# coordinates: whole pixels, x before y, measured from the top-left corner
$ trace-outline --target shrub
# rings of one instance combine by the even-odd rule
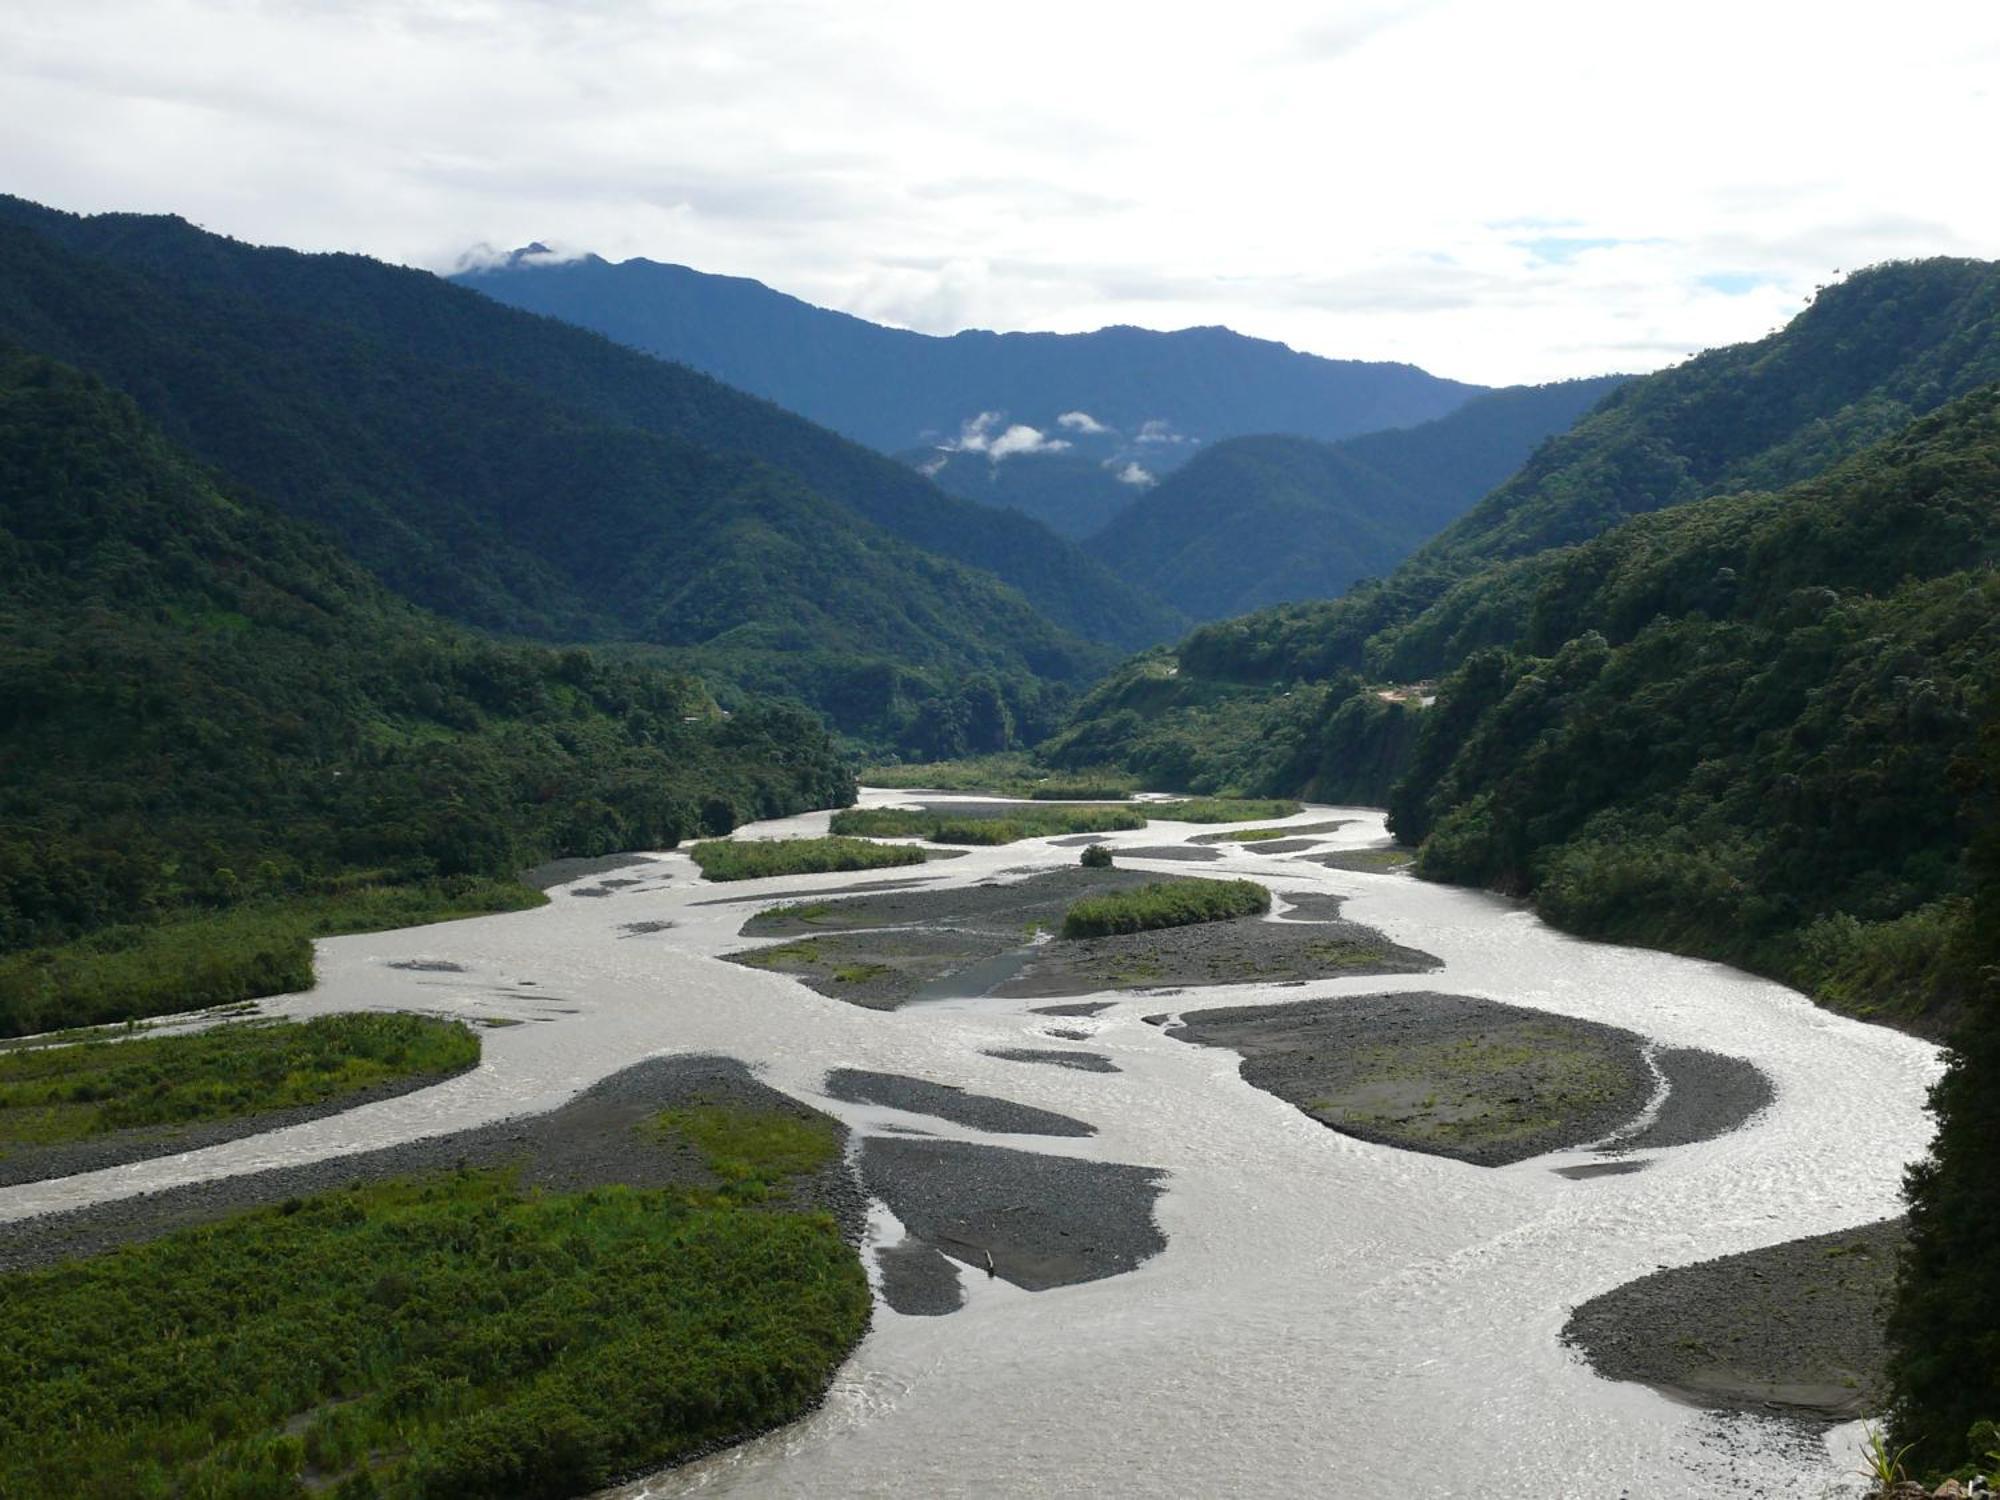
[[[1269,912],[1271,901],[1269,891],[1256,881],[1183,879],[1150,883],[1142,887],[1083,898],[1067,909],[1062,928],[1063,938],[1096,937],[1223,920]]]
[[[881,844],[848,837],[771,840],[713,840],[696,844],[688,851],[708,880],[735,881],[782,875],[859,870],[924,863],[927,856],[921,849]]]
[[[1113,855],[1109,846],[1101,844],[1092,844],[1082,851],[1080,862],[1085,868],[1110,868],[1113,864]]]

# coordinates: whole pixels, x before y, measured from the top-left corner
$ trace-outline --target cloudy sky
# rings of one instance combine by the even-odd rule
[[[1434,0],[1430,3],[906,3],[890,0],[8,0],[0,41],[0,189],[73,210],[171,211],[236,237],[447,268],[473,244],[547,243],[755,277],[810,300],[923,331],[1221,323],[1327,355],[1406,359],[1443,374],[1496,383],[1656,367],[1706,345],[1762,335],[1840,269],[1930,253],[2000,256],[2000,3],[1747,0]]]

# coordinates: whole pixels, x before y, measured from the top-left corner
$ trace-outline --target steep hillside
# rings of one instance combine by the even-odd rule
[[[1369,434],[1332,445],[1284,435],[1236,438],[1207,449],[1127,507],[1088,543],[1089,550],[1124,577],[1202,619],[1222,618],[1284,601],[1334,597],[1361,579],[1386,573],[1525,462],[1539,443],[1565,430],[1623,380],[1621,376],[1515,389],[1475,397],[1449,415],[1420,426]]]
[[[414,598],[477,624],[538,634],[635,634],[682,645],[714,619],[681,611],[691,591],[673,551],[750,493],[770,525],[829,551],[872,552],[907,579],[894,591],[921,600],[954,576],[936,619],[969,622],[944,652],[960,671],[987,655],[1087,657],[982,581],[924,564],[865,526],[1007,580],[1072,634],[1130,647],[1169,634],[1176,619],[1031,521],[953,500],[903,466],[696,373],[635,354],[582,331],[513,311],[427,275],[356,257],[258,249],[204,233],[177,219],[111,215],[83,219],[0,198],[0,335],[95,371],[132,393],[179,442],[290,508],[335,526],[357,556]],[[651,569],[662,577],[645,598],[631,599],[598,573]],[[814,598],[804,585],[763,596],[765,623]],[[923,634],[907,621],[879,623],[908,636],[909,660],[925,661]]]
[[[149,934],[202,913],[257,911],[317,897],[351,904],[377,888],[410,890],[389,926],[444,912],[479,892],[463,884],[557,855],[664,846],[701,829],[851,800],[852,784],[819,725],[796,710],[753,709],[722,719],[695,680],[606,663],[584,652],[494,646],[392,597],[315,531],[217,483],[117,394],[92,378],[39,358],[0,352],[0,905],[0,1033],[237,997],[261,975],[298,982],[260,940],[239,954],[216,932],[186,955],[194,970],[147,973]],[[108,988],[95,979],[103,960],[135,971]],[[294,954],[302,939],[288,926],[280,950]]]
[[[1216,327],[1164,333],[1123,326],[1074,335],[974,332],[934,338],[815,307],[752,281],[638,259],[612,264],[592,255],[568,262],[521,254],[454,278],[499,300],[602,332],[632,347],[691,365],[888,453],[957,432],[984,411],[1054,432],[1063,413],[1082,412],[1104,425],[1135,433],[1153,421],[1199,441],[1257,432],[1286,431],[1327,440],[1441,417],[1479,390],[1405,365],[1325,359]]]
[[[1784,975],[1837,1004],[1939,1023],[1960,999],[1936,974],[1966,908],[1957,769],[1974,758],[1979,722],[2000,703],[2000,387],[1967,396],[1820,477],[1781,491],[1720,496],[1637,518],[1582,546],[1538,558],[1530,630],[1515,649],[1480,651],[1443,684],[1390,808],[1398,837],[1421,844],[1421,873],[1534,894],[1545,915],[1578,931],[1727,958]]]
[[[1602,533],[1628,516],[1820,472],[1919,415],[2000,376],[2000,264],[1944,259],[1877,266],[1827,290],[1783,331],[1755,343],[1710,352],[1684,365],[1629,382],[1386,578],[1324,603],[1284,606],[1201,627],[1164,658],[1140,657],[1092,693],[1050,753],[1059,762],[1175,766],[1191,790],[1233,785],[1273,793],[1299,790],[1284,780],[1308,767],[1323,794],[1383,799],[1388,783],[1355,768],[1377,764],[1381,709],[1367,708],[1366,754],[1350,754],[1362,704],[1310,714],[1306,705],[1332,682],[1410,683],[1437,677],[1485,646],[1513,646],[1527,638],[1544,575],[1537,545],[1562,546]]]

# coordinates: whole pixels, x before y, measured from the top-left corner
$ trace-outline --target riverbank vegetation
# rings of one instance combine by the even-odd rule
[[[630,1149],[693,1148],[720,1186],[530,1193],[500,1170],[390,1181],[299,1199],[95,1257],[0,1280],[0,1492],[27,1500],[85,1495],[210,1494],[261,1500],[319,1491],[341,1497],[570,1496],[797,1416],[813,1403],[867,1321],[870,1293],[858,1258],[827,1215],[760,1208],[784,1182],[827,1161],[827,1136],[732,1107],[696,1105],[662,1115]]]
[[[479,1039],[461,1022],[397,1013],[355,1013],[281,1023],[230,1023],[192,1034],[94,1041],[0,1052],[0,1155],[15,1146],[47,1145],[121,1129],[188,1124],[329,1102],[402,1078],[450,1075],[478,1064]]]
[[[1141,887],[1089,896],[1072,904],[1064,916],[1060,935],[1068,939],[1100,937],[1225,920],[1267,913],[1272,903],[1268,889],[1257,882],[1245,880],[1220,881],[1194,878],[1149,883]]]
[[[834,834],[914,838],[942,844],[995,845],[1051,836],[1136,830],[1146,826],[1147,816],[1137,808],[1095,805],[958,809],[944,804],[931,811],[896,809],[847,809],[835,814],[831,824]]]
[[[852,782],[821,725],[800,710],[750,706],[722,718],[697,681],[576,651],[498,645],[464,633],[391,597],[316,532],[217,482],[161,436],[122,396],[55,363],[0,357],[0,797],[0,1028],[12,1032],[172,1011],[303,986],[309,936],[528,903],[493,888],[546,857],[660,846],[739,822],[852,801]]]
[[[1115,768],[1091,767],[1054,774],[1025,752],[1008,752],[953,760],[870,766],[857,774],[862,786],[893,789],[934,790],[1042,800],[1107,801],[1125,798],[1140,789],[1137,779]]]
[[[400,928],[537,906],[547,898],[517,881],[455,877],[398,884],[332,882],[338,889],[288,900],[268,898],[218,910],[170,910],[152,923],[123,923],[98,929],[67,943],[47,945],[0,957],[0,1036],[31,1034],[60,1027],[87,1026],[238,1003],[262,996],[310,989],[314,983],[313,938]]]
[[[773,876],[873,869],[925,863],[928,856],[919,848],[875,843],[862,838],[838,837],[758,840],[704,840],[688,851],[707,879],[718,881],[739,881]]]

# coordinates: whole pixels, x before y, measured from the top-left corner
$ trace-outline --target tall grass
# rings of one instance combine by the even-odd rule
[[[322,1103],[398,1078],[459,1072],[478,1063],[481,1043],[463,1023],[413,1015],[361,1013],[321,1017],[301,1023],[223,1025],[200,1033],[0,1052],[0,1152],[11,1146],[56,1143],[123,1128],[196,1122]]]
[[[467,877],[413,884],[359,884],[279,902],[257,903],[151,925],[110,927],[68,944],[0,956],[0,1037],[106,1023],[211,1007],[310,988],[314,982],[311,943],[315,937],[390,929],[540,905],[547,898],[519,883]]]
[[[696,844],[688,851],[708,880],[733,881],[794,874],[860,870],[924,863],[924,851],[904,846],[885,845],[848,837],[774,840],[711,840]]]
[[[616,1478],[799,1415],[814,1402],[868,1319],[869,1291],[859,1260],[827,1216],[746,1208],[730,1191],[598,1189],[579,1193],[524,1192],[499,1173],[464,1173],[329,1192],[49,1269],[0,1278],[0,1492],[15,1500],[179,1494],[269,1500],[320,1491],[342,1499],[498,1496],[539,1500],[589,1493]]]
[[[1087,897],[1072,904],[1065,915],[1062,928],[1063,938],[1097,937],[1232,919],[1269,912],[1271,900],[1268,890],[1257,882],[1245,880],[1222,881],[1192,878],[1150,883],[1137,888]]]

